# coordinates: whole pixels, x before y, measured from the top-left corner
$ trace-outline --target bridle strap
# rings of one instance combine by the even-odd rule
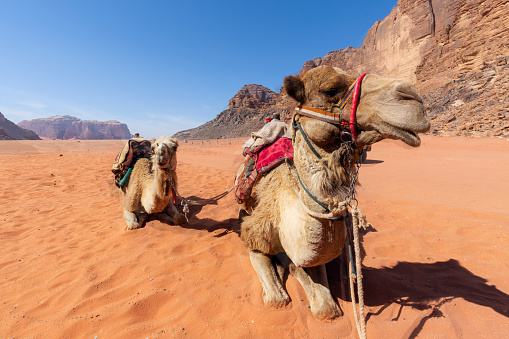
[[[339,124],[344,126],[348,125],[352,135],[352,136],[356,143],[358,134],[356,127],[356,111],[360,101],[361,85],[363,79],[368,73],[363,73],[354,83],[349,89],[347,93],[340,103],[333,105],[330,111],[321,110],[316,108],[301,105],[296,107],[296,113],[319,120],[334,124]],[[352,93],[353,93],[352,103],[349,122],[345,121],[342,118],[344,106]],[[338,113],[333,113],[332,109],[337,106],[341,111]]]
[[[357,143],[357,135],[358,137],[356,126],[356,113],[357,109],[360,99],[361,86],[363,78],[369,73],[363,73],[357,80],[355,84],[352,101],[352,102],[349,125],[350,125],[350,130],[353,138]]]
[[[327,167],[327,164],[313,146],[311,142],[309,140],[302,126],[298,120],[296,120],[296,115],[294,115],[292,119],[293,135],[293,143],[295,143],[295,138],[297,129],[300,131],[305,141],[308,146],[318,159],[322,161]]]

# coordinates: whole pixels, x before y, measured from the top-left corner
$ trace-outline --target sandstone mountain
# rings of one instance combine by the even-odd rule
[[[397,5],[385,19],[373,24],[360,48],[350,47],[333,51],[324,56],[305,62],[299,74],[303,74],[306,70],[322,65],[338,66],[354,76],[365,72],[406,79],[415,84],[424,101],[427,112],[432,120],[432,127],[430,134],[447,136],[451,135],[472,136],[509,136],[509,79],[509,1],[503,0],[399,0]],[[283,94],[273,93],[269,102],[264,102],[261,113],[254,99],[250,108],[254,114],[262,115],[269,110],[267,103],[284,112],[287,120],[292,113],[294,104]],[[230,124],[221,128],[228,130],[238,128],[247,131],[239,124]],[[210,122],[202,126],[202,135],[206,134],[210,137],[221,137],[217,134],[203,132]],[[187,130],[190,139],[193,135],[193,130]],[[261,115],[258,120],[263,121]]]
[[[40,140],[39,136],[31,130],[23,129],[4,117],[4,116],[0,111],[0,140]]]
[[[224,110],[214,119],[196,128],[182,131],[175,134],[174,136],[180,139],[197,139],[226,138],[250,135],[251,132],[260,129],[265,122],[265,117],[270,117],[277,112],[281,115],[288,115],[288,111],[284,106],[283,101],[280,95],[265,87],[260,85],[244,85],[239,91],[229,102],[228,109]]]
[[[92,140],[115,139],[127,139],[131,138],[131,134],[126,124],[115,121],[93,121],[81,120],[72,116],[66,115],[64,116],[54,116],[46,118],[37,119],[26,121],[28,120],[21,121],[17,126],[31,130],[38,134],[39,136],[51,139],[71,139]]]

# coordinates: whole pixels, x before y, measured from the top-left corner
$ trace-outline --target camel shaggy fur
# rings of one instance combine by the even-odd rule
[[[342,311],[329,290],[325,264],[342,254],[346,234],[345,221],[324,219],[316,217],[325,210],[305,193],[297,178],[297,170],[305,187],[319,200],[329,205],[345,199],[349,191],[350,179],[350,166],[354,166],[361,148],[386,138],[399,139],[411,146],[420,146],[420,140],[417,133],[429,131],[430,123],[426,117],[422,101],[416,93],[414,88],[409,82],[368,74],[364,79],[357,114],[358,139],[352,155],[353,160],[349,162],[345,144],[341,137],[342,127],[300,115],[296,116],[311,143],[323,160],[313,154],[300,132],[295,133],[293,162],[286,162],[260,178],[253,191],[254,198],[246,208],[249,214],[243,217],[241,224],[241,238],[249,250],[250,259],[262,285],[264,303],[278,308],[288,304],[290,299],[282,283],[286,268],[301,283],[308,298],[312,314],[319,319],[330,320],[342,315]],[[348,90],[356,79],[333,67],[321,66],[308,71],[301,77],[289,76],[284,79],[284,87],[287,93],[301,105],[342,114],[335,104],[345,97]],[[314,217],[304,209],[303,205],[315,213]],[[345,111],[344,120],[349,121]]]
[[[122,189],[124,193],[123,204],[123,216],[129,230],[136,229],[142,227],[146,221],[149,215],[161,213],[163,218],[165,213],[170,216],[174,224],[181,224],[187,221],[185,216],[178,212],[172,201],[172,189],[170,179],[177,186],[177,176],[176,172],[177,158],[176,154],[178,143],[176,139],[165,136],[162,136],[152,142],[153,154],[150,159],[144,158],[139,158],[133,168],[128,186]]]

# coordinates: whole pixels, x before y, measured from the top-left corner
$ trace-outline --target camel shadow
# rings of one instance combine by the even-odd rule
[[[509,318],[509,295],[500,290],[496,286],[490,285],[486,279],[474,274],[460,264],[458,260],[452,258],[446,261],[440,261],[432,263],[410,262],[399,262],[393,267],[372,268],[363,265],[362,270],[366,306],[375,307],[380,307],[379,311],[367,313],[366,321],[373,316],[379,315],[394,303],[399,305],[398,313],[391,321],[398,321],[404,307],[409,307],[423,311],[430,310],[421,320],[409,337],[414,339],[419,333],[428,319],[444,316],[440,308],[445,304],[459,298],[478,305],[488,307],[500,314]],[[342,295],[340,277],[338,273],[340,263],[339,259],[336,259],[327,265],[328,274],[332,294],[336,296]],[[377,230],[373,228],[361,232],[361,239],[368,232]],[[365,258],[365,253],[361,241],[361,257]]]
[[[240,229],[239,220],[236,218],[230,218],[225,220],[219,221],[209,218],[199,218],[197,217],[205,205],[189,205],[189,211],[187,214],[188,221],[184,224],[176,225],[182,228],[189,229],[203,230],[210,232],[214,232],[218,230],[223,229],[221,233],[214,235],[214,237],[221,237],[231,233],[236,233],[240,236]],[[173,223],[171,218],[156,218],[161,222],[170,226],[177,226]],[[190,196],[185,198],[194,201],[204,200],[205,199],[195,196]],[[183,206],[177,202],[176,207],[179,212],[183,214]],[[207,204],[217,205],[217,202]]]
[[[204,218],[202,219],[194,217],[193,219],[189,218],[189,222],[178,226],[186,229],[190,229],[201,230],[209,232],[214,232],[222,229],[223,231],[213,236],[216,237],[221,237],[231,233],[235,233],[239,236],[239,232],[237,230],[238,218],[230,218],[225,220],[219,221],[209,218]]]

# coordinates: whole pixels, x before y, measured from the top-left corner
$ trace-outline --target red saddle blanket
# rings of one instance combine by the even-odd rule
[[[241,203],[251,196],[251,192],[259,176],[267,172],[281,164],[287,159],[293,160],[294,155],[294,151],[291,139],[285,137],[281,137],[273,143],[262,148],[247,153],[246,159],[242,168],[239,172],[235,181],[235,194],[237,202]]]
[[[291,139],[285,137],[281,137],[272,144],[262,149],[255,155],[256,163],[256,168],[259,174],[262,174],[270,170],[283,162],[287,159],[293,160],[294,151]]]

